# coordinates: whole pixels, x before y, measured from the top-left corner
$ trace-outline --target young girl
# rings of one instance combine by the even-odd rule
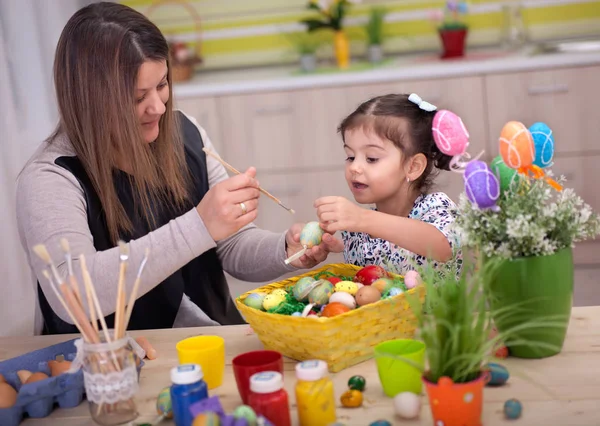
[[[448,196],[441,192],[428,193],[436,169],[449,170],[450,157],[440,152],[433,139],[432,125],[436,107],[423,101],[416,95],[389,94],[371,99],[359,106],[357,110],[344,119],[339,127],[347,157],[345,177],[356,201],[360,204],[375,204],[376,209],[365,209],[343,197],[328,196],[317,199],[315,203],[321,227],[329,233],[341,231],[345,249],[344,254],[345,262],[360,266],[375,264],[385,267],[392,266],[395,272],[402,274],[429,260],[434,262],[435,267],[454,259],[460,259],[459,242],[451,227],[456,215],[456,206]]]

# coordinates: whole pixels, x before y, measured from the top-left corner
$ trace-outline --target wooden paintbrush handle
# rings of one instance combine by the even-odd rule
[[[66,302],[69,306],[74,316],[80,324],[83,332],[92,343],[100,343],[99,337],[94,331],[83,310],[81,306],[77,301],[75,296],[72,291],[67,284],[63,282],[59,286],[64,298]]]

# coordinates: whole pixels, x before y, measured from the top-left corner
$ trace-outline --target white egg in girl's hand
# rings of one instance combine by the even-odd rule
[[[401,418],[408,419],[412,419],[416,418],[420,415],[421,407],[421,400],[420,396],[414,393],[410,392],[403,392],[396,395],[393,400],[395,411]]]
[[[407,288],[411,289],[415,287],[421,283],[421,278],[417,271],[412,270],[405,273],[404,278],[404,282]]]

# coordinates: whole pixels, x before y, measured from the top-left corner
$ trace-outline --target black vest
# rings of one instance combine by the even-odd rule
[[[232,300],[223,270],[215,249],[211,249],[191,261],[166,279],[145,295],[137,299],[131,317],[128,329],[155,329],[172,327],[184,293],[211,318],[223,325],[240,324],[245,323]],[[127,235],[121,235],[122,240],[127,241],[139,238],[185,213],[198,204],[209,188],[207,168],[202,138],[196,126],[178,111],[185,148],[186,163],[192,178],[189,205],[177,211],[161,205],[152,206],[156,221],[155,227],[150,227],[136,212],[132,187],[128,175],[123,172],[116,172],[114,181],[118,196],[133,226],[133,231]],[[83,190],[87,206],[88,223],[96,251],[103,251],[115,247],[110,238],[103,209],[98,196],[79,159],[75,157],[62,156],[56,159],[55,163],[71,172],[78,180]],[[76,327],[61,320],[52,310],[38,282],[38,295],[44,322],[43,334],[78,333]],[[114,327],[114,314],[105,317],[108,328]],[[162,253],[155,251],[150,254],[149,263],[154,257],[159,258]],[[140,265],[129,265],[136,269]]]

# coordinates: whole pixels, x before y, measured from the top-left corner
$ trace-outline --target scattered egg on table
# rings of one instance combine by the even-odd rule
[[[12,386],[5,382],[0,383],[0,409],[13,407],[16,403],[17,399],[17,392]]]
[[[246,405],[241,405],[236,408],[233,413],[234,418],[239,419],[245,419],[248,425],[252,425],[256,423],[257,417],[255,412],[250,406]]]
[[[516,419],[520,417],[522,412],[522,405],[519,400],[513,399],[508,399],[504,404],[504,413],[506,418],[511,419]]]
[[[303,228],[300,234],[300,241],[301,245],[310,248],[320,244],[324,233],[324,230],[320,227],[318,222],[314,221],[312,222],[308,222]]]
[[[192,426],[220,426],[220,418],[217,413],[211,412],[206,412],[200,414],[195,417]]]
[[[403,293],[403,290],[397,287],[392,287],[389,292],[389,296],[392,297],[399,295]]]
[[[285,301],[285,297],[280,294],[271,294],[273,293],[266,295],[263,302],[263,308],[268,311],[269,310],[276,307],[280,304]]]
[[[350,377],[348,381],[348,386],[351,390],[355,390],[364,391],[366,386],[366,380],[363,376],[357,375]]]
[[[343,393],[340,398],[341,403],[345,407],[352,408],[361,407],[363,400],[363,395],[361,391],[357,390],[348,390]]]
[[[347,293],[351,295],[355,295],[357,292],[359,288],[358,283],[357,283],[350,281],[341,281],[335,284],[335,292],[342,292]]]
[[[354,297],[350,294],[345,292],[337,292],[337,291],[331,295],[329,299],[329,303],[340,303],[346,306],[351,309],[357,308],[356,307],[356,301]]]
[[[164,387],[160,392],[157,399],[156,406],[157,413],[160,415],[164,415],[166,419],[170,419],[173,417],[172,404],[170,393],[170,387]]]
[[[317,281],[311,277],[303,277],[297,281],[293,288],[292,293],[295,299],[300,302],[305,302],[308,300],[308,296],[310,292],[315,286]]]
[[[489,386],[499,386],[504,385],[508,381],[509,377],[509,373],[507,369],[503,366],[499,364],[495,363],[487,363],[483,370],[487,370],[489,379],[486,385]]]
[[[376,302],[381,299],[381,293],[375,288],[371,286],[364,286],[357,292],[355,298],[358,306],[364,306],[368,304]]]
[[[392,287],[394,283],[392,279],[386,278],[381,278],[374,281],[371,285],[371,286],[377,288],[381,294],[388,290]]]
[[[309,296],[309,303],[317,305],[323,305],[328,303],[329,297],[333,294],[334,288],[333,284],[326,280],[318,280],[317,282],[318,284],[310,291]]]
[[[401,418],[408,419],[413,419],[419,416],[421,409],[421,400],[420,396],[414,393],[410,392],[401,392],[395,396],[393,400],[394,404],[395,411]]]
[[[351,309],[347,306],[341,303],[337,302],[330,303],[329,303],[323,307],[322,312],[322,317],[333,317],[350,311]]]
[[[413,270],[409,270],[404,276],[404,282],[407,288],[411,289],[415,287],[421,283],[421,278],[418,272]]]
[[[251,293],[244,299],[244,303],[245,305],[255,309],[262,310],[263,306],[264,298],[265,300],[266,294],[264,293]]]
[[[390,422],[386,420],[377,420],[375,421],[370,423],[369,426],[392,426]]]

